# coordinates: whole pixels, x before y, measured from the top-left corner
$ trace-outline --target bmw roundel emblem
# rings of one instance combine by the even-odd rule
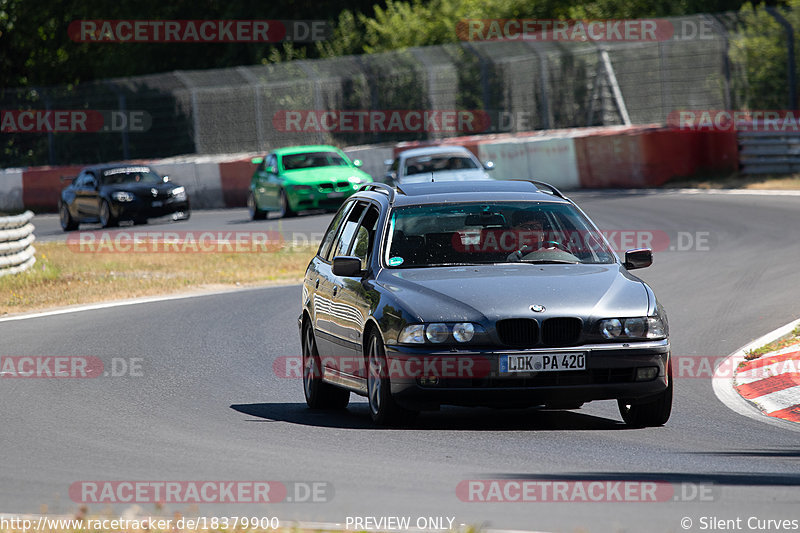
[[[546,308],[542,305],[535,304],[530,306],[531,311],[538,313],[544,312]]]
[[[150,191],[153,197],[156,197],[158,194],[158,190],[155,188],[151,188]]]

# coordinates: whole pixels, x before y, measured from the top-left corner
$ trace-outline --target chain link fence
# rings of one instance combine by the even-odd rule
[[[454,136],[463,132],[350,129],[289,131],[279,119],[285,111],[406,110],[481,110],[491,119],[481,133],[624,124],[665,123],[670,112],[687,109],[728,109],[760,105],[758,80],[750,79],[760,51],[754,47],[765,39],[789,49],[787,38],[775,16],[762,12],[746,17],[738,14],[704,15],[667,19],[679,34],[660,42],[608,42],[472,41],[379,54],[196,71],[183,71],[89,83],[73,87],[53,87],[21,90],[7,89],[0,92],[0,108],[7,110],[34,109],[83,109],[104,111],[107,123],[95,133],[53,132],[3,134],[3,166],[82,163],[200,153],[255,152],[292,144],[330,143],[342,146]],[[797,90],[789,85],[791,68],[771,72],[788,96]],[[138,129],[131,126],[131,113],[144,113],[148,127]],[[128,128],[108,122],[128,117]]]

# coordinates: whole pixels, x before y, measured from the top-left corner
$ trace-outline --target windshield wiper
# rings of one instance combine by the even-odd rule
[[[580,261],[576,261],[553,259],[537,259],[533,260],[520,260],[521,263],[536,264],[580,264]]]

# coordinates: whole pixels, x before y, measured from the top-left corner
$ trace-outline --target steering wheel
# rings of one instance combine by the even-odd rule
[[[507,260],[513,262],[518,262],[522,260],[522,258],[528,254],[535,252],[544,248],[556,248],[567,253],[571,253],[566,245],[558,241],[549,240],[545,241],[540,241],[536,249],[532,249],[527,245],[513,252],[508,256]]]
[[[571,253],[567,246],[560,242],[551,240],[549,240],[540,242],[540,248],[556,248],[566,252]],[[546,246],[551,245],[553,246]]]

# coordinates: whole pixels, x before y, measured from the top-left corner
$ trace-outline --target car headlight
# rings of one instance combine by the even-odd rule
[[[365,183],[368,181],[364,178],[359,176],[353,176],[348,178],[349,182],[355,185],[359,185],[360,184]]]
[[[479,325],[466,322],[452,324],[442,323],[416,324],[405,326],[398,336],[398,343],[403,344],[423,344],[427,341],[433,343],[439,344],[448,340],[451,336],[459,343],[465,343],[469,342],[474,338],[475,334],[484,332],[483,328]]]
[[[449,329],[446,324],[442,323],[435,323],[427,326],[426,329],[426,336],[429,341],[436,343],[441,343],[445,341],[449,336]]]
[[[473,324],[469,323],[458,323],[453,326],[453,335],[455,339],[459,342],[469,342],[473,337],[475,332],[475,328]]]
[[[666,337],[666,329],[663,321],[660,316],[653,316],[651,317],[642,317],[620,318],[604,319],[599,322],[599,330],[601,335],[607,339],[660,339]]]
[[[416,324],[414,325],[406,326],[401,332],[398,337],[398,342],[406,344],[423,343],[425,342],[424,331],[424,324]]]
[[[171,190],[171,196],[177,200],[185,200],[186,198],[186,194],[185,189],[182,185]]]
[[[124,191],[118,191],[111,194],[112,199],[119,202],[129,202],[134,201],[135,197],[132,193]]]

